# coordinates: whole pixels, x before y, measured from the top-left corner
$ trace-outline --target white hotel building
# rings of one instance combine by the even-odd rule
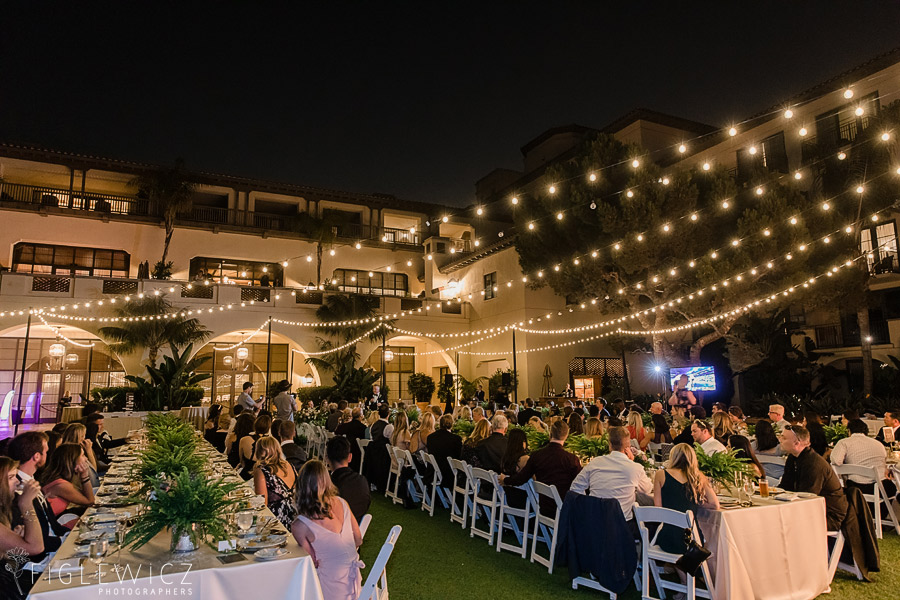
[[[11,144],[0,144],[0,312],[16,311],[0,318],[0,401],[7,411],[25,365],[25,420],[54,420],[60,396],[122,383],[124,374],[143,374],[143,356],[114,356],[96,334],[97,322],[33,318],[25,352],[27,309],[89,303],[73,312],[85,316],[104,316],[113,299],[160,292],[180,308],[203,311],[199,317],[213,334],[201,352],[215,354],[206,396],[227,404],[247,381],[290,379],[295,387],[330,383],[330,377],[304,363],[305,353],[318,350],[313,329],[278,322],[311,322],[325,295],[336,293],[370,294],[379,298],[381,314],[401,314],[395,325],[413,334],[390,332],[385,345],[397,355],[388,365],[387,382],[393,399],[406,396],[407,375],[421,371],[436,378],[458,372],[470,379],[515,366],[519,372],[518,400],[545,395],[549,384],[559,392],[569,383],[589,381],[595,388],[621,384],[624,360],[600,340],[561,348],[540,348],[579,337],[515,334],[516,357],[510,324],[541,318],[539,327],[576,326],[603,319],[596,310],[567,307],[565,299],[547,288],[531,290],[522,282],[511,222],[476,215],[474,208],[460,210],[376,194],[369,195],[206,173],[191,173],[198,186],[191,211],[179,216],[167,259],[175,262],[172,280],[137,279],[139,263],[160,259],[165,235],[158,209],[129,188],[128,181],[156,166]],[[900,97],[900,52],[893,52],[824,83],[790,101],[797,109],[793,119],[759,118],[733,137],[706,125],[650,111],[638,110],[602,129],[624,141],[639,143],[663,163],[714,161],[734,169],[740,179],[746,146],[760,145],[767,168],[788,173],[804,168],[803,140],[834,135],[836,147],[850,142],[867,121],[852,114],[861,101],[872,110]],[[523,146],[523,170],[496,169],[475,184],[478,203],[501,207],[516,193],[542,184],[546,166],[568,158],[585,135],[596,130],[573,125],[550,130]],[[900,345],[900,296],[894,217],[879,224],[868,235],[884,247],[870,264],[882,306],[873,311],[874,356],[885,361]],[[800,307],[794,312],[807,333],[851,371],[861,355],[851,316],[825,312],[805,314]],[[336,242],[324,252],[322,274],[326,289],[314,289],[316,243],[293,231],[295,216],[304,212],[321,217],[332,211],[342,216]],[[648,369],[648,355],[626,356],[631,392],[661,392],[661,377]],[[362,362],[381,368],[381,344],[362,341],[358,347]],[[427,337],[425,333],[465,333],[493,328],[501,333],[457,349],[474,337]],[[683,139],[712,140],[682,156],[669,156]],[[193,280],[202,268],[209,276],[209,285]],[[809,129],[805,139],[793,132],[801,122]],[[49,349],[56,341],[66,346],[61,355]],[[273,316],[270,353],[266,320]],[[854,89],[853,100],[843,98],[845,89]],[[260,286],[264,271],[272,285]]]

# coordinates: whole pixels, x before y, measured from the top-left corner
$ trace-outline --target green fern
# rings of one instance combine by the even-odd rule
[[[752,477],[754,474],[749,459],[736,457],[738,450],[734,449],[728,449],[708,455],[699,444],[695,442],[694,446],[700,470],[712,480],[728,488],[734,485],[736,473]]]

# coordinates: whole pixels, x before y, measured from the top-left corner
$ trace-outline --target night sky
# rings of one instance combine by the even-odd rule
[[[261,8],[259,2],[221,3],[184,8],[178,3],[4,2],[0,30],[0,140],[132,160],[169,164],[180,155],[190,168],[355,191],[391,193],[412,200],[464,206],[474,199],[474,182],[495,167],[521,168],[520,147],[547,128],[572,122],[599,128],[634,108],[645,107],[716,125],[746,117],[900,44],[900,3],[894,2],[549,2],[317,2],[297,8]],[[151,7],[146,15],[132,7],[135,3]]]

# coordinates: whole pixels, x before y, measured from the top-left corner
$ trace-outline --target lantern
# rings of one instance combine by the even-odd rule
[[[60,358],[65,354],[66,348],[64,344],[58,342],[50,345],[48,352],[51,357],[56,358]]]

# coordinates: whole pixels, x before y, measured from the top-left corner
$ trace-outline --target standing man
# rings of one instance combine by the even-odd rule
[[[261,403],[254,401],[252,396],[253,388],[253,383],[249,381],[243,383],[242,392],[237,399],[237,403],[241,405],[244,410],[248,410],[256,414],[261,409]]]
[[[276,418],[283,421],[289,421],[293,423],[294,419],[294,413],[298,410],[296,401],[290,393],[290,383],[286,380],[282,380],[279,384],[280,391],[272,401],[276,411]]]

